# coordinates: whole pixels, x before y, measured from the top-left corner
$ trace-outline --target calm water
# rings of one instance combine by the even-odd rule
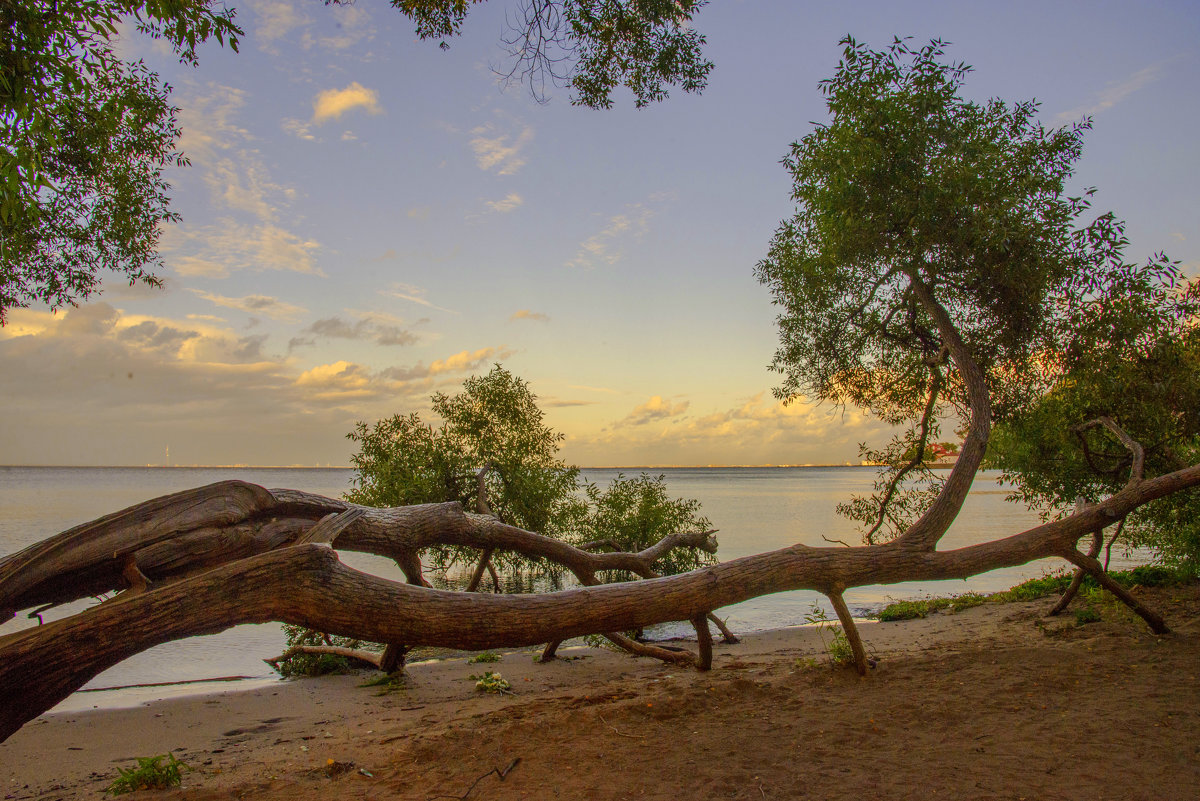
[[[800,543],[822,546],[822,536],[858,543],[854,525],[835,514],[835,504],[871,487],[872,468],[697,468],[653,470],[665,474],[672,496],[700,499],[705,514],[719,530],[720,557],[730,559]],[[350,488],[351,469],[198,468],[46,468],[0,467],[0,556],[79,524],[150,498],[232,477],[270,487],[286,487],[337,497]],[[183,681],[234,675],[270,677],[271,672],[261,660],[281,652],[284,640],[277,625],[242,626],[217,635],[169,643],[136,656],[98,676],[88,687],[99,688],[150,682]],[[939,548],[956,548],[1013,533],[1036,523],[1036,516],[1007,502],[993,475],[984,475],[978,479],[963,511]],[[852,589],[845,594],[851,608],[866,611],[894,598],[1002,589],[1066,563],[1045,560],[1024,566],[995,571],[963,581],[917,582]],[[720,611],[735,631],[746,632],[799,624],[820,595],[808,592],[788,592],[756,599]],[[390,561],[354,554],[342,554],[347,564],[391,578],[401,577]],[[584,470],[585,478],[604,485],[619,473],[615,470]],[[31,625],[30,621],[19,619],[0,625],[0,635]],[[44,615],[47,620],[87,606],[83,603]],[[98,693],[89,695],[87,705],[104,703]]]

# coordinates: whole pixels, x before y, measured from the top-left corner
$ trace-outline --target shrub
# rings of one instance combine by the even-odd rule
[[[118,768],[118,777],[106,788],[106,792],[114,795],[149,789],[166,789],[179,786],[181,782],[181,769],[187,770],[187,766],[177,760],[171,753],[157,756],[137,758],[137,767],[129,769]]]

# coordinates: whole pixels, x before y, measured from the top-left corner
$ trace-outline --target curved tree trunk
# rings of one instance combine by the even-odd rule
[[[695,620],[711,610],[783,590],[810,589],[828,593],[837,588],[904,581],[962,578],[995,568],[1018,565],[1047,556],[1061,556],[1092,572],[1100,566],[1074,549],[1079,538],[1151,500],[1200,483],[1200,465],[1131,484],[1107,500],[1072,515],[999,540],[950,551],[936,551],[900,542],[861,548],[817,548],[800,545],[718,564],[677,576],[524,596],[454,593],[388,581],[345,567],[327,545],[305,544],[253,556],[181,580],[115,599],[71,617],[0,638],[0,740],[109,667],[156,644],[199,634],[212,634],[238,624],[280,621],[365,640],[474,649],[532,645],[596,632],[623,631],[671,620]],[[608,556],[579,553],[593,560]]]

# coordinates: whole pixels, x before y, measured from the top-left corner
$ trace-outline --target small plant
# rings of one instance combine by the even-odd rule
[[[805,623],[816,626],[832,663],[839,666],[850,664],[853,660],[853,652],[848,639],[841,625],[831,622],[824,611],[818,604],[814,603],[809,613],[805,617]],[[827,642],[825,635],[826,630],[830,633],[830,638]]]
[[[477,691],[495,694],[511,694],[511,684],[498,673],[491,671],[486,671],[482,676],[472,674],[468,677],[476,681],[476,687]]]
[[[1076,610],[1074,614],[1075,621],[1077,626],[1082,626],[1091,623],[1098,622],[1102,619],[1100,613],[1091,607],[1085,607]]]
[[[136,790],[157,789],[166,789],[179,786],[181,782],[181,770],[188,769],[186,765],[177,760],[171,753],[157,756],[137,758],[137,767],[128,769],[118,768],[118,777],[106,789],[107,793],[115,795],[128,793]]]
[[[310,654],[298,652],[271,666],[284,677],[309,676],[317,676],[335,673],[349,673],[353,668],[351,661],[343,656],[332,654]],[[383,646],[371,644],[355,639],[324,634],[304,627],[284,624],[283,629],[288,649],[298,646],[335,646],[352,649],[378,649]]]
[[[473,655],[467,659],[467,664],[490,663],[494,663],[502,660],[502,656],[494,652],[486,651]]]

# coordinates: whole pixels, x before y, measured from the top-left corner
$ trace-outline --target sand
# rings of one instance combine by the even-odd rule
[[[1141,799],[1195,801],[1200,790],[1200,587],[1139,591],[1165,614],[1175,633],[1159,638],[1121,611],[1105,607],[1102,622],[1077,627],[1073,618],[1042,618],[1052,600],[983,607],[901,623],[863,623],[862,634],[879,665],[866,678],[826,664],[819,633],[808,627],[752,635],[740,644],[717,646],[713,670],[706,674],[597,649],[567,650],[568,660],[536,665],[530,652],[506,652],[497,664],[467,664],[463,657],[412,667],[402,688],[386,694],[359,686],[370,674],[282,682],[250,690],[159,701],[134,709],[62,713],[39,717],[0,746],[0,779],[6,799],[99,799],[119,766],[131,766],[135,757],[171,752],[191,767],[179,790],[139,793],[140,797],[202,799],[705,799]],[[512,695],[479,694],[468,675],[498,670],[514,686]]]

